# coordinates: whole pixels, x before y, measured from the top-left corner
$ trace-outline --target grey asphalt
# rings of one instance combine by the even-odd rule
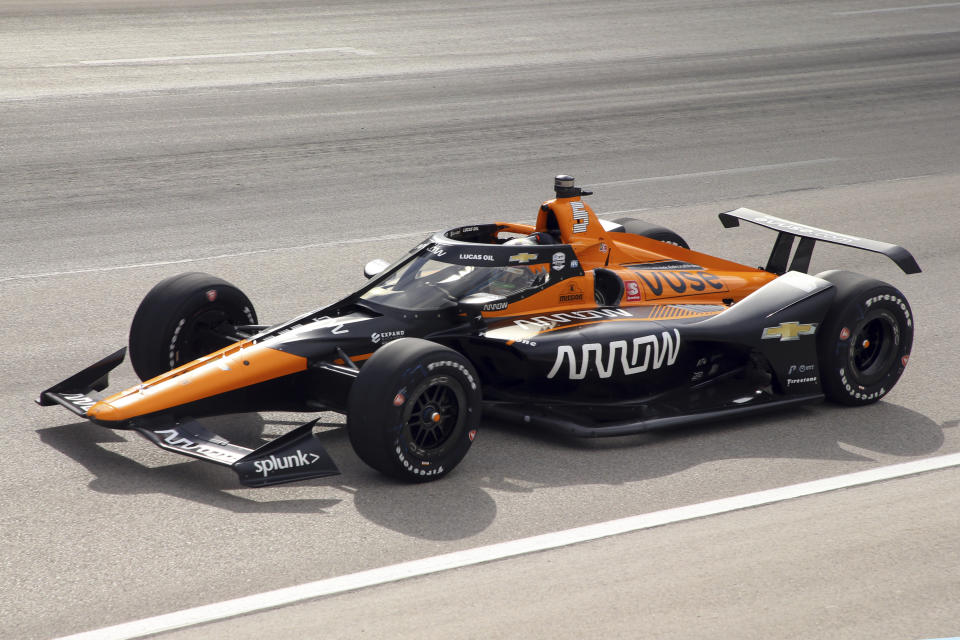
[[[954,322],[960,234],[960,3],[910,6],[899,2],[595,2],[471,3],[143,2],[0,2],[0,301],[2,456],[0,636],[48,638],[411,559],[960,450]],[[590,202],[600,214],[640,216],[676,229],[694,246],[750,265],[764,262],[773,234],[757,228],[722,230],[715,213],[742,205],[820,227],[901,244],[913,251],[925,273],[907,278],[881,256],[818,245],[811,271],[843,267],[886,279],[907,294],[917,319],[916,344],[904,379],[881,403],[855,411],[821,404],[774,416],[641,436],[585,443],[487,421],[463,465],[442,482],[406,487],[377,476],[354,456],[336,415],[325,413],[323,439],[344,475],[265,490],[244,489],[227,469],[179,458],[136,438],[75,421],[69,413],[32,405],[37,392],[123,345],[132,315],[143,294],[161,278],[187,269],[211,272],[243,287],[265,321],[280,321],[360,285],[363,262],[400,253],[429,231],[471,221],[532,219],[558,172],[596,186]],[[601,573],[650,566],[610,587],[592,581],[582,601],[559,601],[554,616],[615,634],[633,623],[659,637],[702,635],[704,619],[753,637],[785,618],[794,637],[874,637],[887,619],[892,638],[955,635],[960,612],[956,565],[956,472],[947,471],[589,544],[591,566]],[[505,606],[493,586],[541,576],[568,591],[583,584],[582,546],[373,590],[395,603],[423,588],[448,589],[452,599],[494,619]],[[214,429],[246,445],[281,433],[311,416],[268,414],[216,419]],[[801,607],[767,585],[803,538],[819,539],[824,551],[803,556],[804,571],[832,578],[796,585]],[[430,615],[458,636],[513,635],[508,627],[453,626],[458,608],[405,609],[389,619],[431,638]],[[338,637],[369,635],[360,615],[380,601],[363,591],[309,604],[337,620]],[[648,609],[604,606],[653,589],[639,575],[656,575],[674,599]],[[840,599],[835,584],[851,585],[841,605],[873,613],[836,619],[816,608]],[[885,578],[889,574],[926,580],[920,591]],[[117,389],[135,381],[126,364],[112,380]],[[719,579],[717,597],[704,603],[705,581]],[[269,636],[270,616],[244,619]],[[684,553],[689,535],[697,536],[697,553]],[[918,621],[912,633],[894,620]],[[890,566],[862,571],[868,560]],[[668,611],[684,600],[683,618]]]

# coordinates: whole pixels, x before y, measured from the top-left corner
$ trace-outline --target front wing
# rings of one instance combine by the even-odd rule
[[[159,447],[179,454],[230,467],[236,472],[241,483],[251,487],[259,487],[339,474],[338,469],[313,432],[317,419],[309,422],[255,449],[233,444],[227,439],[208,430],[191,418],[171,419],[160,415],[142,419],[133,419],[124,424],[110,424],[109,427],[133,430]],[[107,387],[109,372],[123,361],[126,349],[121,349],[40,394],[36,402],[42,406],[61,405],[77,415],[89,419],[86,411],[100,400],[98,393]]]

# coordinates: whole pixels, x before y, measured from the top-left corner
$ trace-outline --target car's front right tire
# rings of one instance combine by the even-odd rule
[[[481,391],[479,378],[472,364],[460,353],[438,344],[417,338],[401,338],[378,349],[362,367],[350,391],[348,401],[347,430],[351,444],[358,456],[371,467],[387,475],[411,482],[423,482],[443,477],[461,462],[475,438],[480,420]]]

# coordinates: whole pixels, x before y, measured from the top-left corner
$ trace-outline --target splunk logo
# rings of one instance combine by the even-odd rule
[[[294,454],[280,457],[273,455],[266,459],[254,461],[254,470],[258,473],[262,473],[263,477],[267,477],[272,471],[308,466],[320,459],[319,455],[312,453],[305,454],[298,449]]]
[[[631,375],[672,365],[676,362],[680,348],[680,338],[678,330],[674,329],[672,333],[664,331],[659,335],[655,334],[634,338],[631,343],[626,340],[613,341],[607,344],[595,343],[581,345],[579,355],[573,346],[565,345],[558,347],[555,363],[546,377],[553,379],[563,367],[565,361],[568,366],[568,378],[572,380],[581,380],[585,378],[592,362],[600,379],[610,378],[618,368],[622,369],[623,375]]]

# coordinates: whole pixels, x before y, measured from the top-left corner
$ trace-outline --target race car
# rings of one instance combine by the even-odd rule
[[[209,274],[185,273],[163,280],[146,295],[133,318],[129,336],[130,363],[143,383],[105,397],[109,373],[126,357],[124,348],[39,394],[39,405],[60,405],[105,428],[133,430],[164,449],[233,468],[244,485],[257,487],[337,474],[338,470],[314,433],[315,419],[253,450],[204,429],[197,419],[213,415],[253,411],[338,412],[346,415],[346,429],[353,449],[366,464],[387,475],[416,482],[441,478],[460,464],[476,436],[482,415],[589,437],[625,435],[658,428],[725,419],[826,399],[845,405],[872,404],[888,393],[908,365],[915,321],[905,295],[889,284],[847,271],[806,274],[816,241],[883,253],[907,273],[921,272],[914,257],[903,247],[815,228],[744,208],[719,214],[723,227],[736,227],[742,219],[778,232],[766,267],[754,268],[695,251],[675,231],[635,219],[604,220],[597,216],[569,175],[555,177],[555,198],[542,204],[534,224],[496,222],[458,227],[429,237],[391,264],[376,259],[365,266],[366,286],[338,301],[277,325],[260,325],[253,304],[239,288]]]

